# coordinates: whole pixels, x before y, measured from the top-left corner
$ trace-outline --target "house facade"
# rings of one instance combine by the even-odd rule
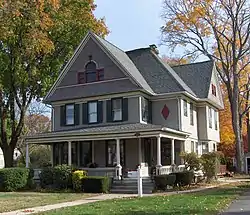
[[[140,164],[144,176],[149,176],[151,167],[156,167],[158,175],[166,173],[171,165],[181,166],[182,161],[179,155],[183,151],[201,154],[217,150],[217,144],[220,140],[219,129],[219,110],[223,109],[223,101],[216,70],[213,62],[209,61],[172,67],[161,60],[155,46],[133,50],[125,52],[114,45],[94,34],[89,32],[78,47],[73,55],[46,96],[44,102],[52,106],[52,132],[26,137],[26,151],[28,155],[29,144],[50,144],[52,149],[52,164],[56,165],[65,163],[97,172],[114,175],[118,179],[129,170],[135,170]]]

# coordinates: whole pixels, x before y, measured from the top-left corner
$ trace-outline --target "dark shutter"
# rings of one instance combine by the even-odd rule
[[[88,104],[87,103],[83,103],[82,106],[82,124],[88,124]]]
[[[148,122],[151,123],[152,123],[152,101],[148,101]]]
[[[66,110],[65,105],[64,105],[60,107],[60,124],[61,126],[65,126],[66,122]]]
[[[80,116],[79,109],[79,104],[75,104],[74,107],[74,123],[75,125],[79,125],[79,120]]]
[[[102,101],[98,101],[97,111],[97,115],[98,123],[102,123],[103,121],[103,102]]]
[[[112,122],[113,121],[112,118],[112,109],[111,100],[107,100],[106,103],[106,118],[107,122]]]
[[[128,98],[124,98],[122,102],[122,107],[123,105],[122,110],[122,121],[128,121]]]

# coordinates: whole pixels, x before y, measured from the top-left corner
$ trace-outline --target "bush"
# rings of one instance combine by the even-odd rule
[[[34,177],[34,170],[33,169],[29,169],[29,173],[28,177],[27,184],[26,188],[29,189],[34,189],[36,185],[35,186]]]
[[[82,179],[87,176],[87,172],[82,170],[76,170],[78,171],[74,171],[72,175],[72,181],[73,189],[78,192],[82,191],[83,189],[82,183]]]
[[[203,169],[203,171],[207,179],[208,184],[210,182],[211,182],[212,179],[216,177],[218,172],[219,172],[220,162],[220,160],[221,154],[220,154],[216,152],[209,152],[211,153],[203,154],[201,157],[201,161]]]
[[[174,175],[176,176],[175,185],[181,186],[185,186],[189,185],[193,182],[194,176],[194,172],[192,171],[186,171],[182,172],[178,172],[172,173],[169,175]]]
[[[88,176],[82,179],[83,184],[84,192],[89,193],[108,193],[110,189],[110,185],[109,178],[107,177],[98,177],[92,176],[94,177]]]
[[[173,175],[158,175],[154,177],[155,184],[155,188],[158,190],[166,190],[167,186],[167,185],[172,186],[175,184],[176,179],[176,175],[172,174]]]
[[[15,191],[26,188],[28,183],[29,176],[30,170],[26,168],[6,168],[0,170],[0,191],[7,191],[7,192],[11,191]]]
[[[192,152],[190,153],[182,152],[180,155],[181,158],[183,158],[185,165],[185,169],[188,170],[192,171],[193,170],[200,170],[201,166],[201,163],[200,159],[196,153]]]
[[[65,165],[59,165],[55,167],[54,166],[53,182],[54,186],[59,189],[65,189],[72,188],[72,170],[71,166]]]
[[[39,176],[40,178],[40,183],[42,188],[47,188],[48,186],[52,186],[53,184],[53,172],[54,172],[52,167],[45,167],[47,168],[43,168]]]

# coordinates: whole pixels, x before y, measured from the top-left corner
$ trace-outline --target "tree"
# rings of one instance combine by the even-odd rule
[[[169,57],[164,55],[163,58],[162,56],[163,61],[167,62],[170,66],[177,66],[185,64],[191,63],[191,58],[179,57]]]
[[[42,98],[53,83],[59,72],[62,67],[69,58],[89,29],[103,37],[108,33],[108,31],[103,19],[96,19],[93,13],[96,7],[93,0],[73,0],[69,1],[49,0],[37,0],[33,1],[25,0],[0,0],[0,99],[0,113],[1,117],[0,126],[0,146],[3,150],[6,167],[11,167],[13,164],[13,152],[23,128],[24,124],[25,115],[31,101]],[[18,109],[18,115],[14,110]]]
[[[232,118],[232,124],[235,137],[236,149],[237,171],[244,171],[243,160],[242,127],[243,118],[249,111],[250,105],[244,106],[243,103],[247,104],[246,100],[248,100],[247,95],[249,91],[246,86],[249,84],[248,80],[250,57],[250,23],[249,8],[249,0],[165,0],[163,18],[167,22],[162,28],[163,42],[174,49],[177,46],[182,46],[192,55],[202,54],[215,62],[219,76],[226,88],[229,101]]]

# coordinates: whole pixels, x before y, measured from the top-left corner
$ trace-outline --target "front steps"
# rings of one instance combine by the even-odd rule
[[[137,178],[125,178],[122,180],[115,180],[114,178],[111,189],[111,193],[126,194],[137,194],[138,192]],[[143,189],[143,194],[151,194],[153,189],[154,189],[154,184],[150,178],[148,177],[149,178],[144,178],[142,179]]]

